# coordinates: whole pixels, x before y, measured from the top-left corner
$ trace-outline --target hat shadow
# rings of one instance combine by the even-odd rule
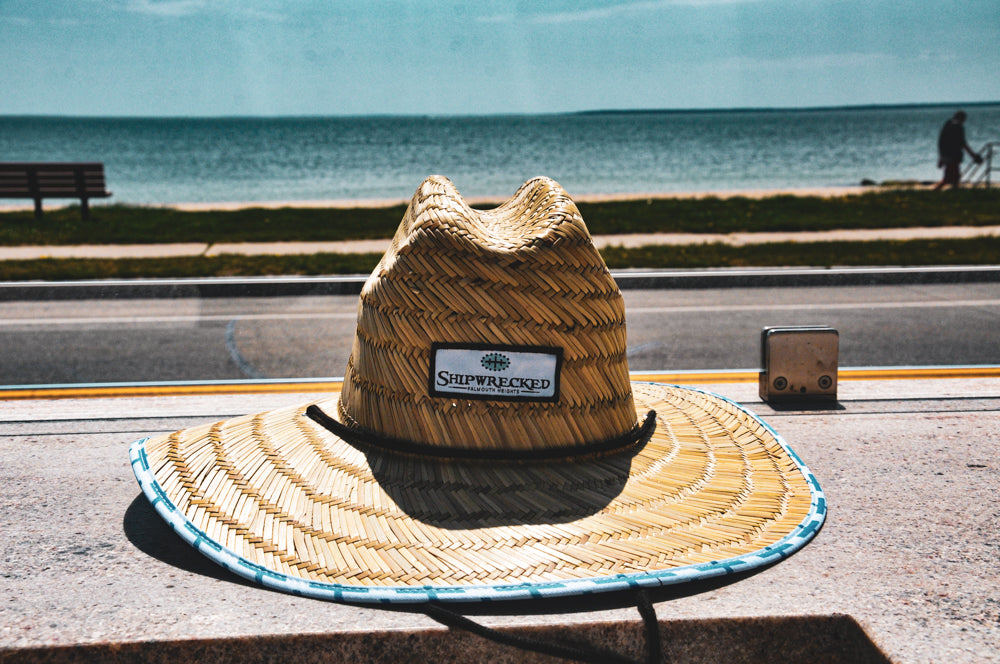
[[[155,511],[143,494],[139,493],[126,510],[123,520],[123,529],[128,540],[142,552],[168,565],[186,572],[267,592],[280,592],[265,586],[253,583],[210,560],[181,538]],[[498,602],[456,602],[448,604],[456,611],[469,615],[524,615],[550,613],[574,613],[616,609],[634,606],[636,601],[634,590],[624,590],[583,596],[539,598]],[[655,604],[715,590],[750,577],[766,569],[769,565],[760,569],[671,586],[648,588],[646,592]],[[422,605],[400,604],[378,604],[377,609],[401,612],[423,612]],[[341,603],[362,608],[377,608],[370,604],[345,601]]]
[[[427,525],[448,530],[470,530],[493,527],[567,523],[599,513],[621,495],[630,476],[633,457],[644,448],[644,442],[626,451],[583,460],[569,459],[525,462],[434,459],[407,457],[371,449],[363,450],[374,478],[380,487],[409,518]]]
[[[127,508],[122,523],[125,536],[134,546],[144,553],[173,567],[203,576],[247,586],[260,587],[229,571],[212,561],[181,538],[155,510],[141,491]]]
[[[267,592],[281,592],[252,582],[222,567],[205,556],[181,538],[156,512],[141,491],[128,507],[123,518],[123,530],[128,540],[142,552],[168,565],[186,572]],[[575,613],[617,609],[634,606],[636,590],[621,590],[603,593],[568,597],[547,597],[499,602],[459,602],[449,603],[454,609],[468,615],[524,615],[550,613]],[[652,602],[659,603],[717,590],[763,572],[773,566],[776,562],[755,569],[702,580],[645,589]],[[403,612],[422,612],[422,606],[406,604],[379,604],[378,609]],[[375,608],[370,604],[343,600],[344,604],[367,608]]]

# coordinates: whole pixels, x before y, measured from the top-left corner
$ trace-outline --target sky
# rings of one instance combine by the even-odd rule
[[[567,112],[610,109],[785,108],[880,104],[1000,101],[1000,0],[911,1],[867,0],[483,0],[0,0],[0,114],[111,116],[250,116],[394,114],[447,115]]]

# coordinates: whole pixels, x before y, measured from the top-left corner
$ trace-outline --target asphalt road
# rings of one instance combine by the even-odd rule
[[[342,377],[352,341],[357,307],[356,295],[273,298],[209,298],[95,301],[4,302],[0,306],[0,385],[326,377]],[[1000,283],[944,285],[625,291],[628,322],[630,368],[635,371],[758,369],[761,327],[771,325],[829,324],[840,332],[840,367],[939,365],[1000,365]]]

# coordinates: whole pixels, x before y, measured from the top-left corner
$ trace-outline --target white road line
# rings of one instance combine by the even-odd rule
[[[1000,306],[1000,300],[991,299],[989,300],[946,300],[925,302],[909,301],[884,302],[834,303],[763,304],[729,305],[697,305],[654,307],[637,307],[627,308],[626,314],[690,313],[707,312],[765,311],[783,311],[794,310],[798,311],[864,309],[940,308],[959,307],[985,307]]]
[[[154,316],[113,316],[95,317],[91,316],[44,318],[10,318],[0,319],[0,327],[33,326],[100,325],[123,325],[197,323],[218,321],[227,323],[236,316],[242,321],[299,320],[355,320],[357,315],[354,311],[341,313],[333,312],[298,313],[229,314]],[[993,307],[1000,306],[1000,299],[972,300],[897,301],[885,302],[756,304],[691,305],[655,307],[628,307],[626,313],[630,315],[643,314],[678,313],[766,311],[820,311],[824,310],[932,308]]]
[[[13,318],[0,320],[0,327],[39,325],[45,326],[76,325],[108,325],[194,323],[221,321],[231,321],[235,314],[213,315],[194,315],[152,316],[126,316],[35,318]],[[304,320],[333,319],[356,320],[357,312],[344,313],[316,312],[309,313],[241,314],[237,316],[241,321],[254,320]]]

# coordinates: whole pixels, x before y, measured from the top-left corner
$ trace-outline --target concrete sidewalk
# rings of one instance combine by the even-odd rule
[[[384,253],[390,243],[389,239],[335,242],[221,243],[217,244],[195,243],[166,244],[31,246],[0,247],[0,260],[30,260],[46,258],[69,258],[96,259],[178,257],[183,256],[215,256],[225,254],[250,255],[284,255],[326,253]],[[602,235],[593,237],[598,249],[613,246],[622,246],[628,248],[652,245],[669,245],[676,246],[709,243],[718,243],[734,246],[780,242],[803,242],[898,240],[923,239],[952,239],[1000,236],[1000,226],[962,227],[931,227],[763,233],[700,234],[684,233]]]
[[[674,662],[873,662],[970,664],[995,660],[1000,649],[1000,517],[995,494],[1000,482],[1000,378],[927,380],[843,380],[837,405],[826,409],[774,408],[758,400],[755,382],[698,385],[747,405],[778,431],[817,476],[830,505],[827,523],[814,541],[786,561],[746,579],[687,596],[654,594],[667,661]],[[5,401],[0,409],[0,656],[0,662],[281,661],[346,662],[443,661],[552,662],[552,658],[524,653],[445,628],[419,612],[323,603],[261,589],[227,574],[186,545],[161,522],[140,492],[128,463],[128,446],[136,438],[229,417],[307,401],[312,393]],[[500,629],[585,641],[639,658],[643,632],[631,598],[591,597],[543,603],[478,607],[475,620]]]

